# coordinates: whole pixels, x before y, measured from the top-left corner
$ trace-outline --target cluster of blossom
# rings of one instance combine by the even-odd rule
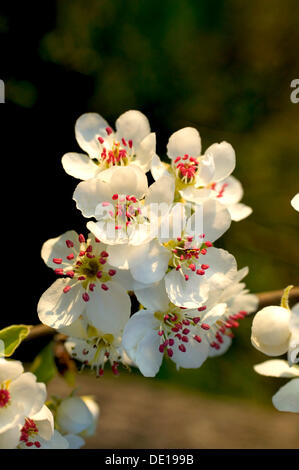
[[[280,356],[287,353],[287,361],[280,359],[269,360],[254,366],[254,370],[261,375],[285,378],[292,378],[289,382],[280,388],[272,398],[273,405],[280,411],[299,412],[299,366],[295,365],[299,363],[299,303],[295,304],[290,310],[288,300],[289,293],[293,286],[289,286],[285,290],[282,297],[280,306],[268,306],[259,311],[255,316],[252,325],[252,330],[251,341],[254,347],[268,356]],[[290,201],[295,210],[299,211],[299,193]]]
[[[168,356],[179,368],[199,368],[208,357],[224,353],[231,343],[232,331],[247,314],[256,310],[258,298],[248,293],[242,280],[247,273],[247,268],[238,271],[235,258],[225,250],[214,247],[214,243],[230,226],[232,220],[238,221],[248,216],[252,209],[240,202],[243,192],[240,182],[231,175],[235,167],[235,152],[228,142],[213,144],[202,155],[200,135],[196,129],[187,127],[172,134],[167,145],[168,163],[162,162],[156,154],[156,136],[151,132],[148,120],[141,112],[131,110],[121,115],[116,122],[116,131],[98,114],[86,113],[76,121],[75,133],[78,144],[88,154],[68,153],[62,157],[62,164],[67,173],[81,180],[74,191],[73,199],[84,217],[92,219],[87,223],[88,235],[79,234],[71,230],[44,243],[41,254],[44,261],[59,277],[42,296],[38,305],[38,314],[41,322],[67,335],[66,347],[72,357],[96,370],[98,376],[103,375],[105,363],[111,363],[112,371],[117,375],[119,364],[137,366],[144,376],[156,376],[164,356]],[[131,301],[134,295],[141,304],[140,309],[132,312]]]
[[[72,396],[62,400],[56,398],[45,404],[47,393],[45,384],[37,382],[35,375],[30,372],[24,372],[21,362],[13,360],[2,359],[0,361],[0,449],[76,449],[82,447],[85,443],[84,438],[94,434],[99,414],[98,406],[91,397],[78,397]]]

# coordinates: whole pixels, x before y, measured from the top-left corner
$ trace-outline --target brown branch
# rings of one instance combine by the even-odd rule
[[[262,308],[269,305],[276,305],[280,303],[280,300],[284,290],[278,290],[274,291],[264,292],[256,294],[259,300],[259,304],[258,309]],[[39,325],[33,327],[28,335],[24,341],[28,341],[40,337],[53,337],[57,332],[56,330],[40,323]],[[293,288],[290,292],[289,299],[290,305],[292,305],[299,301],[299,286]]]

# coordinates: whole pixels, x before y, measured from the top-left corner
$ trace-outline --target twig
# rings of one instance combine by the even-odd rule
[[[259,300],[259,304],[258,309],[262,308],[269,305],[276,305],[280,303],[280,300],[284,290],[278,290],[274,291],[264,292],[256,294]],[[25,341],[33,340],[39,337],[50,337],[54,336],[57,332],[56,330],[45,325],[40,324],[33,327],[30,332],[28,336],[26,337]],[[297,302],[299,302],[299,286],[293,288],[290,292],[289,298],[290,306]]]

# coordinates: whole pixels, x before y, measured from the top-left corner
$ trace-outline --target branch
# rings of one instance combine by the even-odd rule
[[[275,305],[279,304],[284,290],[278,290],[274,291],[264,292],[256,294],[259,300],[258,310],[266,306],[271,305]],[[28,336],[24,339],[27,341],[35,339],[41,337],[53,337],[57,332],[56,330],[40,323],[39,325],[33,327]],[[290,291],[289,298],[290,305],[292,305],[299,301],[299,286],[295,287]]]

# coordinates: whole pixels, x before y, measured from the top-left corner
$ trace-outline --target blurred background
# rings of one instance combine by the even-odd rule
[[[129,109],[138,109],[149,117],[152,130],[158,132],[157,153],[164,158],[169,135],[184,126],[194,126],[200,131],[204,150],[212,143],[227,140],[236,149],[237,165],[234,175],[242,181],[245,194],[242,202],[253,207],[253,214],[246,220],[233,224],[219,244],[234,254],[240,267],[249,266],[250,272],[246,280],[248,288],[255,293],[283,288],[299,281],[298,215],[290,205],[290,200],[298,191],[299,105],[290,101],[290,82],[299,76],[299,14],[297,0],[253,0],[249,3],[238,0],[187,0],[183,1],[109,0],[46,0],[36,4],[5,2],[0,14],[1,60],[0,78],[5,81],[6,103],[0,107],[3,133],[1,137],[2,162],[9,168],[2,171],[8,183],[4,188],[2,209],[5,235],[10,240],[2,242],[10,248],[3,253],[6,265],[12,270],[11,282],[5,282],[5,297],[13,300],[0,317],[1,327],[16,322],[37,323],[36,307],[39,297],[56,277],[40,260],[40,249],[44,241],[72,228],[81,232],[85,223],[71,198],[77,181],[64,173],[60,161],[63,153],[79,150],[74,134],[75,120],[83,113],[93,111],[101,114],[113,125],[119,115]],[[282,415],[272,409],[271,396],[284,381],[261,377],[253,372],[252,365],[266,359],[250,346],[250,317],[240,326],[232,347],[225,356],[208,360],[201,369],[177,372],[169,361],[164,364],[155,382],[156,387],[164,387],[164,403],[150,380],[124,373],[117,380],[118,387],[112,386],[110,375],[97,384],[106,399],[125,392],[131,379],[135,395],[146,393],[146,406],[157,416],[168,400],[183,414],[179,426],[186,424],[183,418],[188,401],[199,397],[199,407],[210,411],[204,400],[214,401],[220,423],[226,422],[237,438],[243,433],[237,431],[252,418],[254,423],[240,445],[245,446],[255,436],[252,446],[274,446],[272,436],[265,442],[255,434],[262,421],[277,420],[278,429],[283,421],[299,442],[297,417]],[[123,428],[130,441],[113,441],[114,431],[105,446],[150,447],[155,434],[142,441],[138,439],[147,423],[142,418],[130,429],[130,421]],[[204,446],[221,447],[220,439],[214,433]],[[179,446],[166,425],[167,447]],[[232,401],[241,412],[235,417],[230,407]],[[104,419],[106,402],[102,400]],[[259,418],[264,411],[268,419]],[[13,202],[8,208],[6,200]]]

